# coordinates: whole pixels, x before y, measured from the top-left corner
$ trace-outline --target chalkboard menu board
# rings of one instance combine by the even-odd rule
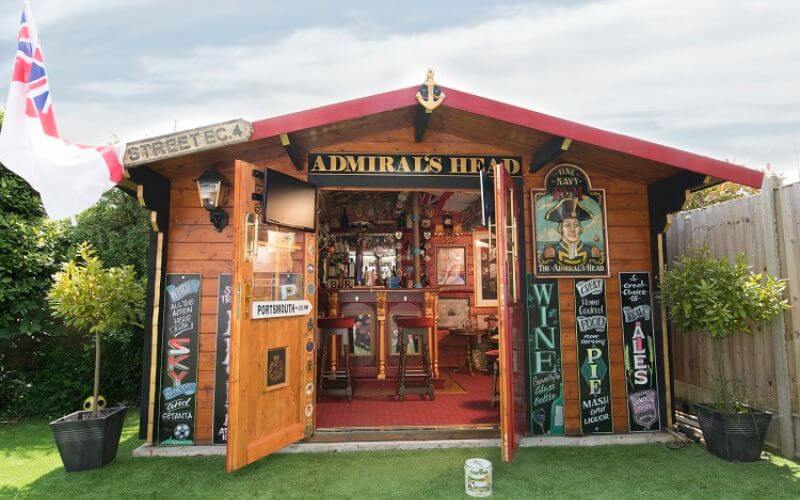
[[[635,273],[619,273],[622,314],[622,324],[628,409],[628,425],[631,432],[657,431],[661,429],[657,375],[655,340],[653,326],[650,274],[645,271]]]
[[[231,316],[232,290],[232,276],[228,274],[221,274],[219,278],[217,300],[216,356],[215,373],[213,436],[213,444],[227,445],[228,411],[228,388]]]
[[[533,435],[564,435],[564,408],[559,309],[558,284],[557,279],[536,279],[533,275],[527,274],[527,306],[528,322],[527,349],[529,370],[530,422]]]
[[[612,420],[609,349],[608,342],[608,327],[605,288],[605,280],[601,279],[575,280],[575,308],[577,339],[577,361],[579,372],[581,426],[582,434],[609,433],[613,431]]]
[[[160,383],[161,387],[159,411],[159,428],[158,437],[160,445],[190,445],[194,443],[197,379],[197,369],[200,309],[201,274],[166,274],[166,298],[164,310],[164,328],[162,336],[162,357]]]

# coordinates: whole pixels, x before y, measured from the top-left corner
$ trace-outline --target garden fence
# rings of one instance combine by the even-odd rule
[[[775,412],[768,441],[789,456],[800,450],[800,331],[800,205],[800,182],[783,186],[778,177],[766,177],[760,194],[674,215],[665,235],[666,259],[667,266],[677,258],[706,243],[716,257],[726,256],[733,259],[737,253],[744,253],[755,272],[768,272],[790,280],[786,295],[794,307],[772,324],[754,328],[751,335],[734,335],[723,342],[727,380],[734,380],[736,393],[754,406]],[[713,401],[717,385],[712,341],[702,334],[671,329],[673,387],[675,400],[687,402]]]

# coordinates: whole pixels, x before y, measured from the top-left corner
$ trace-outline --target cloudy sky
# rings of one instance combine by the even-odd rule
[[[434,67],[440,84],[584,123],[759,168],[768,165],[795,180],[800,170],[800,1],[676,0],[614,0],[545,2],[438,0],[391,2],[347,1],[89,0],[32,0],[62,134],[74,142],[95,143],[130,140],[238,117],[257,119],[421,83],[427,67]],[[4,0],[0,9],[0,52],[8,63],[0,65],[0,83],[9,81],[22,0]]]

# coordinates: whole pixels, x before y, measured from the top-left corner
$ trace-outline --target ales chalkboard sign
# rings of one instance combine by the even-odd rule
[[[228,413],[228,386],[230,351],[231,308],[232,298],[232,276],[228,274],[221,274],[219,278],[217,300],[216,356],[215,373],[213,436],[213,445],[227,445]]]
[[[167,274],[166,278],[164,318],[164,328],[162,336],[161,389],[159,411],[159,428],[158,437],[160,445],[192,445],[195,440],[195,424],[200,303],[201,274]]]
[[[628,425],[631,432],[659,431],[661,427],[657,375],[656,355],[652,313],[652,304],[650,288],[650,274],[646,272],[629,273],[623,271],[619,276],[621,300],[621,310],[628,409]]]
[[[527,348],[530,384],[529,401],[531,429],[534,435],[564,435],[564,408],[559,309],[558,284],[557,279],[536,279],[533,275],[527,274],[527,305],[528,323]]]
[[[577,359],[579,374],[581,429],[583,434],[612,433],[612,411],[607,311],[605,289],[605,280],[601,279],[575,280],[575,308],[577,339]]]

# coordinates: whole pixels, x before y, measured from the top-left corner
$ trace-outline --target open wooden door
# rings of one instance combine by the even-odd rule
[[[253,193],[261,192],[263,184],[256,168],[244,161],[235,161],[234,205],[232,217],[234,239],[233,274],[233,313],[230,344],[229,404],[229,423],[226,467],[228,471],[236,470],[296,441],[312,434],[315,428],[315,344],[314,340],[316,307],[316,235],[311,233],[261,224],[261,209],[253,199]]]
[[[522,294],[521,249],[522,241],[520,227],[522,211],[521,198],[512,178],[502,164],[495,166],[494,179],[494,208],[498,274],[498,314],[500,391],[501,455],[503,461],[511,462],[525,430],[524,337],[522,319],[523,298]]]

